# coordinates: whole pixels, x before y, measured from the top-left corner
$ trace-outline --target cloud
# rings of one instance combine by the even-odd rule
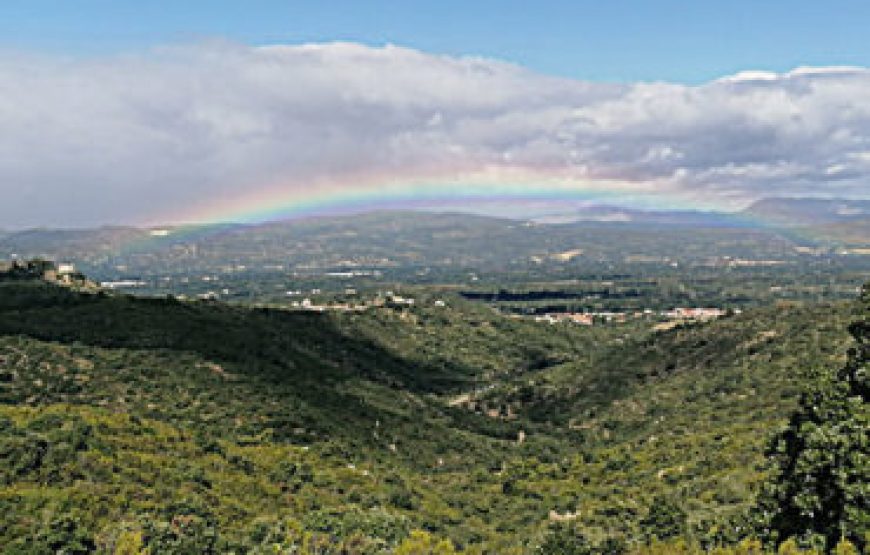
[[[0,226],[63,225],[142,221],[180,206],[193,206],[212,196],[231,198],[263,183],[286,182],[290,188],[325,178],[337,180],[361,174],[422,177],[503,167],[535,174],[625,183],[701,199],[741,202],[764,196],[812,194],[870,196],[870,69],[849,67],[800,68],[784,74],[748,71],[697,86],[666,83],[606,84],[550,77],[507,63],[487,59],[438,56],[395,46],[376,48],[347,43],[259,47],[210,43],[107,58],[80,60],[52,59],[9,53],[0,56],[0,222]]]

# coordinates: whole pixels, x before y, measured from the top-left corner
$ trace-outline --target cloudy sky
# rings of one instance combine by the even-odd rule
[[[442,181],[455,184],[465,176],[486,175],[488,180],[511,179],[532,190],[540,183],[562,183],[565,187],[613,193],[654,196],[704,207],[738,207],[764,195],[870,197],[870,71],[847,56],[832,55],[822,64],[785,66],[760,63],[698,81],[689,68],[682,79],[584,77],[490,53],[434,53],[415,45],[374,44],[318,37],[316,42],[245,41],[231,32],[177,42],[159,33],[136,44],[95,40],[87,49],[86,33],[74,25],[39,48],[30,35],[17,35],[0,50],[0,228],[149,222],[221,199],[247,198],[258,188],[286,188],[290,198],[322,183],[341,188],[423,180],[436,191]],[[723,68],[730,62],[713,56]]]

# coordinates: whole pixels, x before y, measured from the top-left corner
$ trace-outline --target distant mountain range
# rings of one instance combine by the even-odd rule
[[[542,215],[531,218],[537,223],[613,222],[694,226],[785,227],[807,227],[846,223],[870,219],[870,200],[794,198],[764,198],[737,212],[696,211],[690,210],[640,210],[608,205],[593,205],[580,207],[569,211]]]
[[[334,217],[308,218],[256,224],[222,224],[144,228],[120,227],[69,230],[35,229],[0,234],[0,258],[38,256],[75,262],[90,273],[102,276],[189,271],[212,271],[229,266],[274,267],[312,269],[360,267],[369,268],[414,268],[421,267],[501,269],[545,262],[608,263],[634,259],[669,261],[705,260],[711,256],[777,259],[796,255],[795,245],[826,248],[870,246],[870,201],[799,199],[764,199],[737,213],[690,211],[648,211],[608,206],[588,206],[524,221],[463,213],[384,211]]]
[[[548,214],[532,217],[531,221],[541,224],[563,224],[583,222],[637,224],[670,225],[711,227],[741,227],[749,224],[741,218],[731,213],[684,210],[677,211],[643,210],[607,205],[594,205],[580,208],[567,212]]]
[[[739,213],[740,216],[755,218],[769,225],[776,225],[788,227],[806,227],[822,225],[840,224],[870,219],[870,200],[823,199],[801,198],[770,198],[757,201]]]

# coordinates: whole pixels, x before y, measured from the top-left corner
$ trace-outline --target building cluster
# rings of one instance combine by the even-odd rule
[[[725,315],[726,311],[718,308],[681,308],[679,307],[672,310],[661,312],[661,315],[669,319],[680,319],[707,320],[717,318]]]
[[[727,311],[717,308],[699,307],[685,308],[679,307],[671,310],[656,312],[650,309],[632,312],[594,312],[572,313],[547,313],[533,316],[534,321],[551,324],[566,323],[592,326],[596,323],[623,323],[630,319],[648,318],[655,317],[662,318],[672,321],[704,321],[718,318],[725,315]]]
[[[100,282],[100,287],[107,289],[124,289],[129,288],[144,287],[148,285],[146,281],[131,279],[124,279],[122,280],[106,281]]]
[[[369,299],[358,299],[354,301],[338,302],[339,301],[317,302],[309,297],[293,301],[289,304],[293,308],[317,312],[332,311],[362,311],[372,308],[402,308],[415,306],[417,299],[397,294],[391,291],[380,293]],[[437,307],[447,307],[445,300],[437,299],[431,303]],[[345,295],[357,295],[357,290],[345,290]]]
[[[560,322],[565,322],[583,325],[593,325],[593,315],[590,313],[548,313],[541,315],[535,315],[534,320],[538,322],[553,324]]]
[[[77,271],[73,263],[56,263],[52,261],[39,259],[31,260],[13,260],[9,262],[0,262],[0,280],[40,280],[61,285],[81,287],[94,287],[93,283],[87,280],[83,274]]]

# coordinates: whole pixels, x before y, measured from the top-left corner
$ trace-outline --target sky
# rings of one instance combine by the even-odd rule
[[[698,83],[749,68],[783,72],[802,65],[865,65],[870,56],[866,29],[870,16],[870,4],[864,0],[606,0],[474,0],[344,0],[293,1],[267,0],[150,0],[146,2],[116,0],[5,0],[0,5],[0,45],[25,51],[80,55],[97,55],[216,38],[252,45],[345,41],[377,46],[392,43],[435,54],[476,55],[510,61],[541,73],[590,80],[624,81],[655,80]]]
[[[201,0],[166,2],[4,0],[0,5],[0,228],[271,218],[340,203],[419,202],[419,198],[516,197],[538,207],[542,199],[567,198],[667,208],[736,209],[764,195],[870,197],[870,43],[865,36],[870,7],[867,1],[697,1],[649,0],[499,2],[409,1],[304,2]]]

